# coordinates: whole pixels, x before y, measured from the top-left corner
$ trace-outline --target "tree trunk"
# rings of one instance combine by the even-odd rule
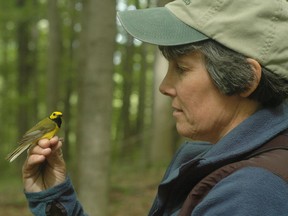
[[[116,5],[115,1],[103,1],[87,0],[83,2],[83,13],[81,43],[81,58],[79,76],[79,88],[78,131],[79,162],[79,177],[78,181],[79,185],[79,197],[85,209],[90,215],[99,216],[103,216],[107,215],[108,197],[108,185],[110,150],[110,138],[112,105],[112,93],[113,85],[112,78],[114,66],[113,63],[113,58],[115,35],[115,11]]]
[[[61,29],[59,11],[57,4],[58,0],[50,0],[47,2],[48,6],[48,12],[49,28],[48,51],[47,74],[47,83],[46,81],[47,89],[46,97],[47,101],[47,109],[49,113],[57,109],[57,104],[59,101],[59,97],[61,66],[61,52],[62,48],[61,35]]]
[[[131,106],[131,102],[130,100],[132,92],[133,82],[133,63],[134,65],[133,58],[135,49],[134,48],[133,40],[132,36],[128,35],[127,36],[127,42],[125,48],[125,59],[123,65],[123,90],[122,88],[123,96],[122,101],[123,103],[121,111],[121,115],[119,121],[119,130],[121,130],[121,140],[120,153],[121,157],[125,157],[127,153],[127,150],[131,148],[132,143],[130,139],[133,135],[133,125],[131,119],[131,112],[130,114]]]
[[[144,131],[145,121],[145,116],[146,96],[146,89],[147,81],[148,65],[147,60],[146,58],[147,54],[146,50],[147,44],[143,44],[141,48],[141,67],[139,79],[139,89],[138,87],[139,96],[137,114],[136,128],[137,134],[141,133]]]
[[[21,19],[17,24],[17,42],[18,46],[17,55],[18,59],[17,60],[18,79],[17,83],[18,99],[19,100],[18,109],[18,138],[20,138],[28,128],[28,118],[29,114],[28,109],[28,96],[29,94],[28,89],[30,81],[31,76],[30,75],[30,68],[29,55],[30,55],[28,46],[29,42],[29,23],[27,19]],[[25,0],[18,0],[17,5],[20,11],[25,7]]]
[[[65,67],[64,71],[61,72],[65,74],[64,75],[63,83],[65,86],[63,98],[64,104],[64,119],[66,123],[64,127],[64,135],[65,145],[63,145],[63,153],[65,156],[66,163],[67,161],[70,166],[70,169],[75,171],[76,167],[74,164],[72,166],[71,162],[74,162],[72,152],[70,151],[72,142],[70,142],[69,135],[75,131],[74,127],[75,123],[73,121],[73,114],[72,116],[73,105],[70,101],[75,89],[77,81],[76,76],[76,70],[77,64],[75,60],[75,54],[76,50],[73,46],[73,42],[78,39],[77,38],[76,34],[73,27],[74,27],[76,21],[76,17],[75,6],[78,0],[69,1],[68,8],[70,16],[71,22],[71,27],[68,34],[67,39],[69,46],[67,46],[67,56],[65,60]]]
[[[151,163],[154,164],[165,162],[171,159],[173,153],[173,149],[175,138],[175,129],[174,122],[172,116],[171,102],[168,97],[162,95],[159,91],[159,86],[165,75],[167,70],[167,62],[159,52],[158,50],[157,52],[155,64],[155,77],[154,82],[155,90],[154,94],[153,119],[153,132],[151,145],[150,149],[151,155]]]

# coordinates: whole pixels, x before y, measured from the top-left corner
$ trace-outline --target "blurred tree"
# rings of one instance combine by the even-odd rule
[[[26,84],[30,83],[31,76],[30,75],[30,62],[28,61],[29,57],[29,52],[28,48],[29,40],[29,20],[25,19],[19,19],[17,25],[17,41],[18,47],[17,51],[18,57],[18,74],[17,79],[18,77],[17,88],[19,97],[18,112],[18,128],[19,126],[18,137],[19,137],[24,133],[28,126],[28,120],[27,122],[28,112],[27,93],[28,85]],[[23,12],[25,10],[20,10],[25,7],[25,0],[17,0],[17,4],[19,11]],[[23,15],[22,13],[22,17],[24,17]]]
[[[172,113],[171,102],[169,98],[160,94],[159,90],[159,86],[165,75],[167,70],[167,61],[157,49],[155,61],[154,76],[154,85],[155,93],[154,91],[153,120],[153,124],[152,141],[150,147],[150,163],[153,165],[160,163],[166,162],[170,160],[175,150],[175,147],[179,138],[176,131],[174,121],[172,117]],[[158,0],[157,5],[161,7],[172,0]]]
[[[49,0],[47,2],[49,27],[48,40],[48,47],[47,70],[47,83],[46,81],[47,89],[46,98],[47,108],[48,114],[56,109],[59,102],[60,92],[60,86],[61,70],[62,46],[61,27],[60,10],[58,6],[58,0]]]
[[[34,83],[37,82],[35,74],[36,63],[34,60],[33,49],[28,45],[31,45],[31,34],[33,27],[32,27],[34,23],[31,14],[28,14],[27,10],[28,6],[26,0],[17,0],[17,6],[19,14],[16,24],[17,24],[16,30],[17,38],[17,81],[18,103],[18,113],[17,117],[18,123],[18,137],[22,136],[23,134],[32,123],[28,121],[29,117],[32,121],[32,122],[36,120],[37,116],[35,104],[30,102],[34,95],[33,93],[35,89],[33,89]]]
[[[130,148],[131,150],[133,142],[132,144],[130,140],[130,139],[133,135],[133,128],[131,116],[131,99],[133,83],[133,75],[134,77],[133,68],[134,63],[133,61],[133,57],[135,53],[135,50],[132,36],[128,35],[127,36],[127,41],[125,45],[124,58],[122,66],[123,66],[122,72],[123,76],[122,97],[122,103],[121,116],[119,124],[119,129],[123,130],[122,131],[122,136],[119,138],[122,140],[121,144],[121,153],[120,153],[122,157],[125,157],[125,154],[129,153],[128,149]]]
[[[169,98],[162,95],[159,91],[159,86],[165,75],[167,70],[167,62],[164,58],[160,53],[160,51],[156,51],[155,72],[154,82],[155,90],[154,94],[153,117],[153,131],[152,140],[150,148],[150,157],[152,165],[163,162],[167,162],[171,159],[173,152],[173,148],[175,140],[175,135],[176,131],[174,125],[174,121],[172,117],[172,113],[171,102]]]
[[[105,211],[107,199],[109,162],[110,150],[110,139],[113,139],[113,157],[118,156],[115,164],[119,167],[119,162],[129,162],[129,166],[146,165],[153,159],[154,163],[158,163],[171,154],[171,150],[174,128],[170,111],[170,104],[168,98],[159,94],[158,87],[163,75],[157,72],[153,73],[155,66],[162,72],[166,70],[161,60],[154,66],[156,47],[136,40],[126,34],[118,22],[117,48],[113,57],[115,33],[115,1],[69,0],[58,0],[40,1],[16,0],[14,1],[0,1],[0,103],[1,121],[5,123],[5,127],[0,127],[0,137],[4,147],[3,156],[11,150],[11,146],[16,144],[18,134],[20,135],[35,122],[56,108],[64,112],[64,124],[60,134],[65,132],[64,152],[71,175],[78,178],[80,187],[79,192],[80,197],[88,211],[92,212]],[[121,0],[116,2],[119,10],[156,6],[157,0]],[[74,174],[70,165],[78,167],[80,173]],[[79,34],[82,34],[81,48],[79,48]],[[80,13],[84,19],[80,24]],[[111,105],[112,92],[115,94]],[[113,133],[113,138],[110,134],[110,128]],[[112,91],[113,82],[116,86]],[[113,119],[110,115],[113,109]]]
[[[110,146],[111,115],[112,111],[112,87],[113,81],[112,77],[114,68],[113,63],[113,59],[115,35],[115,20],[116,2],[112,0],[106,1],[101,1],[87,0],[83,1],[82,22],[80,64],[79,79],[79,84],[78,139],[77,144],[79,148],[78,165],[79,163],[79,196],[87,212],[96,216],[103,216],[107,215],[108,197]]]
[[[5,8],[5,14],[3,9],[0,14],[0,57],[0,116],[1,122],[5,122],[6,127],[0,127],[0,134],[2,146],[4,151],[2,152],[5,154],[11,149],[13,144],[5,145],[9,139],[11,132],[15,137],[16,130],[11,130],[10,126],[15,124],[16,109],[15,108],[16,106],[14,97],[11,96],[16,93],[15,84],[16,77],[15,70],[16,62],[14,57],[11,65],[11,57],[9,56],[11,43],[15,44],[15,36],[16,38],[15,29],[8,29],[9,23],[14,23],[14,21],[11,17],[11,12],[15,9],[11,6],[11,2],[4,1],[0,2],[0,8]],[[13,141],[15,141],[14,145],[16,145],[16,136]]]
[[[70,0],[67,6],[66,10],[69,17],[68,17],[70,21],[68,27],[65,32],[66,33],[65,37],[67,41],[67,47],[64,47],[66,51],[66,57],[64,60],[64,70],[62,70],[62,73],[64,88],[62,88],[64,100],[64,118],[65,122],[64,129],[65,145],[63,145],[63,150],[65,158],[68,163],[68,165],[74,162],[73,157],[76,151],[70,151],[75,149],[72,144],[75,144],[75,141],[71,141],[70,137],[71,134],[75,135],[75,121],[72,115],[75,113],[74,109],[75,102],[71,102],[71,98],[75,97],[77,90],[76,85],[77,87],[77,75],[76,77],[77,70],[78,56],[74,54],[77,53],[78,47],[74,45],[79,42],[78,33],[74,30],[75,25],[79,22],[78,17],[79,11],[75,9],[76,5],[82,0]],[[70,169],[77,169],[77,166],[72,167],[71,165]]]
[[[117,124],[116,142],[118,143],[119,152],[118,153],[121,159],[125,159],[129,161],[137,157],[138,151],[142,155],[140,163],[145,166],[152,163],[158,163],[164,159],[169,160],[174,150],[175,144],[174,145],[176,131],[174,127],[169,100],[158,92],[158,87],[166,71],[165,64],[165,60],[161,61],[154,50],[158,47],[137,41],[125,31],[120,34],[125,39],[125,43],[117,50],[121,51],[121,67],[120,73],[122,78],[120,99],[122,104]],[[127,7],[144,8],[152,6],[155,1],[146,1],[132,0],[127,3]],[[156,1],[159,6],[169,1]]]

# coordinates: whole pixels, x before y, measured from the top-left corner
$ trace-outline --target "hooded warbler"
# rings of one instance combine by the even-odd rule
[[[62,113],[58,111],[55,111],[48,117],[44,119],[39,122],[24,134],[22,138],[19,142],[19,145],[14,151],[7,155],[6,160],[10,161],[11,162],[17,158],[20,154],[35,144],[41,139],[48,138],[46,139],[51,139],[58,131],[61,126],[62,122]]]

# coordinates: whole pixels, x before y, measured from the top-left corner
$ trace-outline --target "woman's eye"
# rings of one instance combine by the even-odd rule
[[[176,65],[176,72],[180,74],[182,74],[186,72],[187,70],[188,69],[179,65]]]

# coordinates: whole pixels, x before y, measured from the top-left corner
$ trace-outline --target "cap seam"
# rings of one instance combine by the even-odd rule
[[[276,30],[275,21],[276,23],[279,19],[276,15],[281,13],[282,9],[283,10],[281,6],[280,7],[281,2],[280,1],[282,0],[278,0],[278,8],[275,12],[274,16],[270,18],[271,24],[268,32],[266,41],[264,45],[261,54],[260,52],[260,57],[265,65],[268,55],[269,51],[271,48],[274,41],[276,37],[276,33],[275,28]]]
[[[219,12],[220,9],[224,2],[223,0],[216,0],[214,5],[208,9],[208,11],[201,17],[197,23],[198,26],[202,27],[209,21],[212,17],[214,15],[218,12]]]

